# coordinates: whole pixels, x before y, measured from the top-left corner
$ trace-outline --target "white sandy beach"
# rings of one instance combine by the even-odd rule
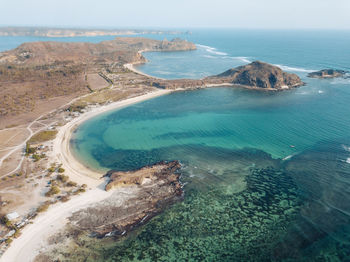
[[[39,215],[34,219],[33,224],[28,224],[22,231],[21,236],[14,240],[11,245],[3,255],[0,260],[2,262],[21,262],[32,261],[39,252],[44,250],[46,245],[45,242],[48,237],[52,235],[64,226],[67,222],[67,218],[74,212],[80,209],[109,197],[112,193],[116,193],[120,192],[121,199],[125,194],[129,194],[133,191],[132,187],[107,192],[104,189],[105,182],[100,177],[104,174],[90,170],[74,158],[70,150],[69,143],[72,133],[77,126],[83,122],[101,113],[122,108],[133,104],[172,92],[169,90],[158,90],[147,94],[113,103],[93,109],[72,120],[64,126],[61,127],[53,143],[52,162],[57,161],[63,164],[63,168],[65,169],[71,180],[81,184],[87,184],[89,189],[81,195],[73,197],[68,202],[62,203],[58,203],[49,208],[46,212]]]
[[[101,183],[100,177],[104,174],[89,169],[77,160],[75,158],[72,154],[70,150],[70,141],[72,133],[77,126],[83,122],[99,114],[112,110],[118,109],[146,100],[170,93],[170,90],[158,90],[147,94],[132,98],[127,99],[96,108],[74,119],[60,129],[53,143],[53,156],[56,161],[63,164],[63,169],[64,167],[72,180],[80,184],[86,184],[90,187],[95,187]]]
[[[124,67],[135,73],[151,78],[155,79],[166,80],[163,78],[161,78],[149,75],[140,71],[135,68],[135,65],[139,64],[143,64],[139,62],[134,62],[136,63],[130,63],[124,64]],[[139,54],[142,54],[144,52],[150,51],[145,49],[145,50],[138,51]]]

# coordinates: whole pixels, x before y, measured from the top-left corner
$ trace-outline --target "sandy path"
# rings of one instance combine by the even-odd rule
[[[57,161],[61,162],[66,170],[66,174],[69,175],[71,180],[81,184],[87,184],[91,189],[79,196],[74,197],[66,203],[59,203],[54,205],[46,212],[39,215],[34,219],[33,224],[29,224],[23,229],[20,237],[14,240],[9,248],[0,259],[0,262],[19,262],[32,261],[39,252],[44,250],[47,246],[46,242],[47,238],[55,233],[67,223],[67,218],[74,212],[80,209],[103,200],[110,196],[114,193],[120,195],[121,201],[130,195],[134,193],[133,187],[121,188],[107,192],[103,189],[105,184],[101,178],[101,173],[95,172],[87,168],[74,158],[70,151],[69,144],[72,132],[76,127],[84,121],[104,112],[121,108],[152,98],[170,93],[170,90],[158,90],[147,94],[117,102],[104,106],[93,109],[72,120],[60,129],[53,143],[53,150],[50,157],[52,162]]]
[[[75,197],[68,202],[56,204],[54,206],[50,207],[48,211],[39,215],[35,220],[33,224],[29,224],[24,228],[20,237],[14,240],[10,247],[0,259],[1,262],[23,262],[32,261],[40,253],[48,249],[47,239],[65,226],[67,222],[67,218],[74,212],[110,197],[113,194],[118,194],[118,199],[122,201],[129,198],[132,193],[134,195],[135,187],[120,188],[115,191],[106,191],[102,189],[105,185],[101,185],[100,187],[90,190],[83,194]]]

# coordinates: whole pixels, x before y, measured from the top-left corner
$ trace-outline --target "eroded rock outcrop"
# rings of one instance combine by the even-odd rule
[[[345,77],[348,72],[347,72],[343,70],[327,69],[323,69],[325,70],[322,70],[314,72],[308,74],[308,77],[313,78],[320,78],[324,79],[331,78]]]
[[[165,207],[183,198],[183,192],[181,183],[179,169],[182,167],[178,161],[172,161],[170,162],[162,162],[133,171],[127,172],[110,171],[105,175],[110,178],[105,190],[114,190],[112,196],[101,202],[89,207],[76,212],[69,218],[73,226],[81,230],[88,231],[99,237],[108,236],[115,236],[122,235],[131,230],[136,226],[144,223],[158,213]]]

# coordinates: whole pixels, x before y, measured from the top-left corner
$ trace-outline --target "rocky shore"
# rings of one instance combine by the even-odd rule
[[[99,237],[124,235],[137,226],[144,223],[162,210],[166,206],[182,199],[183,195],[182,185],[180,181],[180,175],[179,171],[182,165],[177,161],[162,162],[133,171],[125,172],[111,171],[104,175],[110,179],[105,188],[108,192],[123,187],[134,187],[135,193],[125,199],[121,202],[119,198],[119,194],[112,193],[110,197],[96,204],[80,210],[74,213],[69,219],[72,226],[76,229],[87,231],[93,235]]]

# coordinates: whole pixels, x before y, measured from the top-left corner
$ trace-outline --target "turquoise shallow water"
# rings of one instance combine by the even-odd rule
[[[143,102],[115,112],[109,112],[88,121],[78,128],[72,141],[72,149],[81,161],[92,168],[106,170],[111,169],[130,170],[162,160],[179,160],[183,163],[182,179],[185,184],[185,200],[171,207],[129,236],[105,248],[89,246],[90,253],[82,252],[81,256],[104,261],[323,261],[348,261],[350,254],[350,163],[350,79],[319,80],[306,78],[307,73],[315,69],[329,68],[350,69],[350,32],[344,32],[218,31],[198,30],[187,38],[200,45],[198,51],[171,53],[145,53],[150,62],[138,68],[149,74],[170,79],[184,77],[198,78],[223,71],[230,67],[240,65],[257,59],[279,65],[285,70],[299,75],[308,84],[298,89],[283,92],[269,93],[232,88],[217,88],[175,93]]]
[[[184,77],[197,78],[221,72],[231,67],[247,63],[256,59],[279,65],[285,70],[299,75],[307,85],[295,90],[273,93],[267,93],[231,88],[218,88],[175,93],[140,103],[118,111],[105,113],[86,122],[77,129],[72,141],[72,150],[81,161],[92,168],[106,170],[111,169],[128,170],[141,167],[161,160],[180,160],[183,165],[182,180],[185,184],[185,201],[171,206],[148,223],[121,240],[112,241],[105,245],[99,239],[91,245],[80,242],[82,248],[69,254],[71,260],[102,261],[349,261],[350,253],[350,112],[350,79],[317,80],[307,78],[306,74],[313,70],[327,68],[350,70],[350,31],[281,31],[227,30],[195,30],[192,35],[183,36],[199,45],[198,51],[167,53],[145,53],[150,62],[138,68],[148,74],[170,79]],[[94,37],[83,41],[98,41]],[[150,36],[160,39],[165,36]]]

